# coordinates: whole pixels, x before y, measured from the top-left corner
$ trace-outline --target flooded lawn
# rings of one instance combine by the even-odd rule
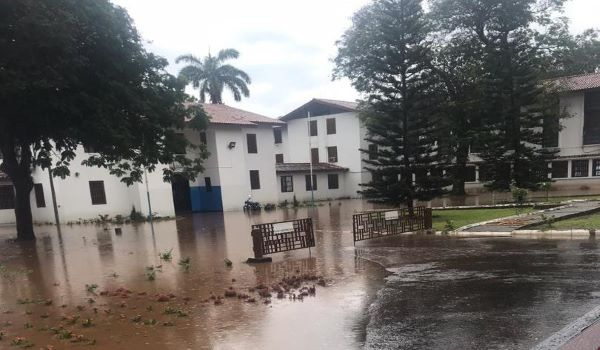
[[[153,233],[149,225],[124,226],[121,236],[99,226],[65,226],[60,234],[51,226],[37,227],[37,243],[14,243],[6,240],[14,234],[11,228],[0,228],[0,328],[3,335],[0,348],[9,348],[16,337],[24,337],[23,344],[34,343],[36,349],[50,345],[56,349],[84,347],[110,349],[353,349],[365,347],[375,349],[521,349],[533,345],[600,302],[599,250],[595,241],[581,240],[461,239],[436,236],[405,236],[352,244],[351,214],[368,206],[359,201],[343,201],[316,208],[289,209],[249,216],[243,213],[197,214],[155,224]],[[310,253],[306,250],[276,254],[272,264],[250,265],[242,262],[252,255],[250,224],[305,217],[309,215],[314,219],[317,245]],[[289,292],[280,300],[273,289],[284,278],[297,297],[302,287],[310,295],[290,300]],[[271,298],[256,288],[262,285],[270,287]],[[171,251],[171,260],[161,260],[160,255]],[[228,267],[225,258],[234,262]]]

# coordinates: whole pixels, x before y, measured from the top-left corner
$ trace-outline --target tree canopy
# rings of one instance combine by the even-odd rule
[[[368,96],[364,106],[363,116],[367,130],[367,139],[372,147],[364,151],[368,156],[366,169],[373,175],[371,181],[365,184],[363,194],[376,201],[398,204],[404,203],[412,209],[414,199],[428,200],[442,194],[447,183],[444,173],[445,163],[437,143],[440,133],[438,119],[439,115],[440,95],[436,92],[439,86],[431,68],[432,52],[429,37],[430,29],[419,0],[378,0],[354,14],[352,28],[347,30],[338,44],[338,54],[335,60],[337,67],[335,74],[349,78],[356,89]]]
[[[201,170],[205,150],[188,142],[177,130],[186,127],[186,118],[195,117],[187,126],[201,128],[206,125],[207,119],[200,107],[191,107],[182,82],[165,71],[168,61],[145,50],[141,39],[126,11],[106,0],[0,1],[0,104],[4,107],[0,118],[0,153],[3,159],[0,169],[10,177],[16,189],[16,211],[18,238],[33,239],[33,233],[29,194],[33,185],[31,172],[34,167],[53,168],[54,176],[68,176],[70,162],[74,159],[76,148],[82,144],[93,148],[97,152],[84,161],[85,165],[104,167],[128,184],[141,180],[144,167],[153,172],[158,164],[179,164],[177,169],[167,166],[162,173],[167,181],[176,170],[192,178]],[[197,149],[195,157],[188,158],[175,153],[183,147]]]
[[[195,89],[199,89],[199,97],[201,102],[205,102],[207,94],[211,103],[216,104],[222,103],[222,97],[223,91],[226,87],[233,95],[235,101],[240,101],[243,97],[249,97],[249,90],[247,85],[251,83],[249,75],[243,71],[229,64],[224,64],[225,61],[239,58],[239,53],[236,49],[221,49],[215,57],[210,54],[202,59],[190,54],[180,56],[176,59],[176,63],[184,62],[188,64],[180,70],[179,77],[188,84],[191,84]]]

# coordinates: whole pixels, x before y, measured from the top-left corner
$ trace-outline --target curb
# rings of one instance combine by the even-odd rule
[[[581,317],[566,326],[537,345],[531,348],[531,350],[556,350],[565,345],[565,344],[579,335],[587,328],[594,324],[600,317],[600,306],[596,307]]]

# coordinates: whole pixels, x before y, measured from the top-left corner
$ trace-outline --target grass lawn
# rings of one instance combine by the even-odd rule
[[[577,229],[600,229],[600,213],[595,213],[589,215],[578,217],[573,218],[560,221],[554,222],[550,228],[545,225],[540,225],[533,228],[534,229],[556,229],[560,230]]]
[[[455,210],[451,209],[447,210],[433,210],[433,228],[437,230],[443,230],[445,227],[447,219],[453,221],[454,228],[458,228],[466,225],[498,218],[516,215],[516,208],[499,208],[495,209],[469,209]],[[531,212],[533,208],[522,208],[519,213]],[[600,223],[600,215],[598,218]]]

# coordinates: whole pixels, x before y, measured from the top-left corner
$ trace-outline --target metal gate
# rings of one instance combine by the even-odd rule
[[[432,208],[416,207],[411,215],[409,210],[405,208],[390,210],[370,211],[353,215],[353,236],[354,242],[375,238],[395,235],[407,232],[432,228]]]
[[[315,242],[312,219],[310,218],[289,221],[252,225],[252,229],[253,249],[255,258],[262,258],[264,255],[287,251],[315,247]]]

